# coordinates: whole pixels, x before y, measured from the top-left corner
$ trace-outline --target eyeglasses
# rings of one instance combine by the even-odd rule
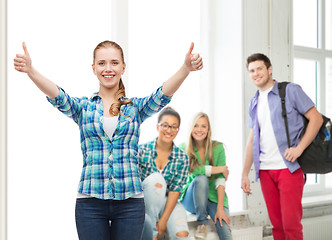
[[[165,131],[169,129],[170,127],[171,131],[176,132],[179,130],[179,127],[173,126],[171,126],[165,123],[159,123],[158,126],[160,126],[162,130],[166,130]]]

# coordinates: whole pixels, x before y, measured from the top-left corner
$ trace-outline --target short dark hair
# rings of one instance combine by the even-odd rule
[[[247,70],[249,65],[252,62],[259,61],[263,61],[265,66],[266,66],[267,69],[272,66],[270,59],[265,55],[261,53],[255,53],[251,55],[247,58],[247,62],[246,64]]]
[[[163,116],[168,115],[169,115],[173,116],[177,118],[179,122],[179,126],[180,126],[181,120],[179,113],[172,108],[173,107],[168,106],[166,107],[159,113],[158,118],[158,122],[159,124]]]

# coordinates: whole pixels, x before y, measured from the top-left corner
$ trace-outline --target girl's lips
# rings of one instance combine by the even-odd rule
[[[203,134],[201,133],[194,133],[194,135],[199,136],[203,136]]]
[[[173,136],[174,135],[164,134],[164,136],[168,138],[172,138]]]
[[[109,79],[113,78],[115,75],[103,75],[104,78]]]

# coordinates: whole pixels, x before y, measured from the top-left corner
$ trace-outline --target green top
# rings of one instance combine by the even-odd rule
[[[180,202],[182,200],[187,190],[187,189],[191,183],[197,175],[206,175],[205,172],[205,166],[202,165],[202,162],[197,148],[195,146],[195,153],[197,158],[200,165],[196,168],[194,169],[192,173],[189,173],[187,180],[187,182],[182,189],[181,194],[179,198]],[[225,166],[226,164],[226,160],[225,151],[222,143],[216,141],[212,141],[214,166]],[[224,178],[224,175],[221,173],[217,174],[215,174],[210,177],[208,177],[209,185],[208,199],[213,202],[218,203],[218,195],[217,190],[215,186],[215,183],[216,179],[220,178]],[[228,207],[228,198],[226,193],[225,191],[224,202],[224,207]],[[205,163],[205,165],[210,165],[209,163],[208,154],[206,154]],[[179,145],[179,148],[185,150],[185,144],[183,143]]]

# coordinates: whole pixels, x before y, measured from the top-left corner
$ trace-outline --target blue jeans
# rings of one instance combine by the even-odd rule
[[[197,221],[198,225],[204,224],[208,224],[208,214],[214,222],[215,215],[217,210],[217,204],[209,200],[208,199],[209,184],[208,179],[205,175],[200,175],[195,177],[188,188],[184,197],[182,203],[186,210],[197,215]],[[229,227],[223,219],[222,222],[222,227],[218,220],[216,224],[215,224],[219,238],[223,240],[231,240],[232,238],[231,230],[230,225]],[[229,217],[229,212],[228,208],[224,207],[225,212]]]
[[[166,189],[167,185],[164,178],[159,172],[155,172],[148,176],[143,182],[143,186],[145,202],[145,206],[146,212],[144,229],[143,240],[151,240],[153,236],[157,236],[158,232],[156,229],[156,223],[158,222],[164,211],[167,199],[166,193]],[[189,237],[189,232],[187,223],[186,212],[182,204],[178,202],[175,206],[167,222],[167,230],[168,236],[170,240],[179,240],[177,239],[185,240],[189,238],[187,237],[178,237],[177,233],[186,231]],[[155,185],[159,183],[159,188]]]
[[[75,214],[77,231],[80,240],[92,240],[96,239],[101,240],[126,240],[130,239],[141,240],[142,236],[145,215],[144,198],[131,198],[124,200],[105,200],[94,198],[78,198],[76,201],[76,205]]]

